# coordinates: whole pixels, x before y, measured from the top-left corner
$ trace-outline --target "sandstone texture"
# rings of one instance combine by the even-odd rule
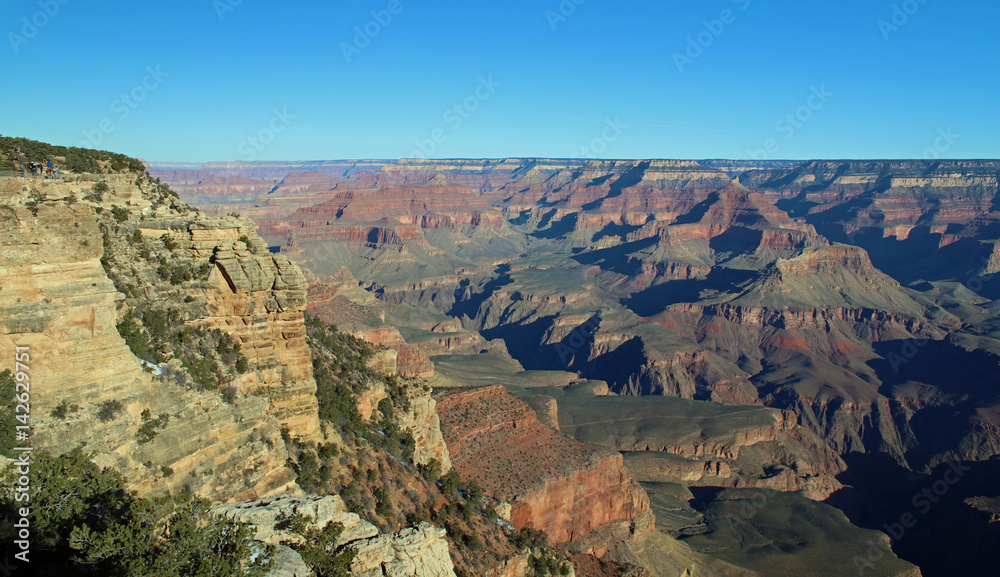
[[[345,547],[354,549],[357,554],[351,566],[352,575],[368,577],[390,576],[395,577],[454,577],[455,573],[449,553],[444,530],[425,523],[387,535],[380,535],[375,527],[355,514],[347,511],[341,499],[337,495],[318,497],[296,497],[286,496],[237,503],[216,507],[213,512],[255,527],[257,540],[270,544],[293,543],[302,539],[279,528],[282,520],[298,515],[311,517],[311,526],[321,528],[330,523],[342,523],[344,530],[335,546],[338,550]],[[298,554],[284,547],[280,552],[282,571],[293,571],[301,562],[301,557],[295,561]]]
[[[255,370],[235,383],[243,393],[266,396],[270,399],[272,413],[293,432],[306,438],[316,438],[319,427],[309,352],[305,342],[304,312],[306,308],[306,281],[299,269],[282,255],[271,255],[255,233],[253,222],[244,219],[195,217],[182,219],[144,220],[139,229],[146,236],[159,237],[167,233],[194,262],[209,262],[215,265],[205,284],[191,290],[199,291],[205,300],[207,314],[195,322],[201,326],[220,329],[238,339]],[[251,240],[249,246],[240,238]]]
[[[184,287],[172,294],[159,294],[153,284],[143,286],[143,297],[164,304],[191,294],[204,295],[207,313],[189,321],[219,327],[244,343],[257,369],[244,380],[247,392],[259,393],[271,388],[273,397],[250,395],[224,402],[218,393],[187,387],[136,359],[115,326],[129,306],[102,266],[102,233],[108,232],[106,217],[114,205],[132,204],[127,218],[151,233],[178,234],[178,228],[162,224],[168,216],[173,224],[198,220],[160,207],[161,221],[146,220],[151,203],[132,175],[108,176],[112,191],[102,204],[65,201],[70,195],[83,196],[84,190],[72,182],[5,179],[2,183],[9,205],[0,211],[0,267],[5,279],[0,295],[0,345],[12,359],[15,346],[31,348],[33,444],[59,454],[83,442],[99,464],[118,468],[141,495],[186,490],[216,500],[244,499],[297,490],[279,429],[283,422],[305,435],[318,429],[308,353],[294,326],[300,326],[306,288],[293,264],[273,259],[274,281],[258,298],[286,301],[286,313],[260,311],[255,320],[235,312],[243,305],[230,287]],[[204,252],[227,242],[232,249],[240,235],[253,233],[234,224],[227,232],[202,222],[187,229],[190,255],[209,261]],[[29,210],[27,190],[36,185],[44,196],[34,214]],[[150,430],[145,415],[158,416],[158,425]],[[136,268],[111,273],[126,274],[143,274]],[[293,391],[280,391],[282,376]],[[95,205],[104,209],[102,218],[95,215]],[[53,410],[60,406],[66,408],[60,417]],[[296,366],[296,353],[306,364]],[[151,439],[141,435],[144,424]]]
[[[511,503],[510,521],[517,528],[530,526],[547,532],[551,543],[557,544],[577,540],[608,525],[622,525],[635,536],[649,531],[649,500],[624,468],[621,454],[588,446],[561,435],[540,423],[532,409],[497,386],[465,391],[448,392],[438,397],[438,408],[453,464],[462,477],[474,479],[482,485],[486,493]]]
[[[341,174],[291,165],[279,176],[272,165],[229,174],[273,183],[273,190],[226,206],[261,219],[261,235],[289,259],[317,275],[310,289],[329,315],[338,314],[358,332],[398,351],[378,361],[404,374],[421,374],[439,387],[501,383],[530,402],[544,422],[565,432],[574,403],[558,392],[584,382],[603,382],[609,395],[650,401],[658,396],[731,407],[767,407],[780,413],[781,425],[748,426],[725,419],[728,431],[705,419],[689,438],[666,439],[648,427],[628,438],[596,429],[584,440],[627,453],[625,464],[650,477],[733,490],[776,489],[822,499],[843,493],[844,457],[922,474],[949,460],[985,462],[997,456],[1000,409],[996,396],[1000,333],[996,327],[1000,234],[998,161],[727,161],[500,159],[492,160],[416,160],[346,163]],[[206,192],[219,199],[211,166],[184,176],[190,195]],[[170,166],[157,173],[170,181]]]

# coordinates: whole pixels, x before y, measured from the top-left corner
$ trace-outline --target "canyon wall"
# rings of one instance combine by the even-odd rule
[[[501,386],[468,390],[447,391],[438,396],[438,409],[453,465],[462,477],[476,480],[488,494],[511,503],[510,519],[517,529],[529,526],[546,531],[552,544],[577,541],[594,532],[616,525],[624,526],[633,538],[640,538],[652,530],[648,499],[626,470],[620,454],[579,443],[541,424],[530,407],[512,396]],[[602,555],[608,545],[593,545],[593,552]]]
[[[68,182],[3,179],[0,190],[9,206],[0,209],[0,268],[6,280],[0,293],[0,346],[12,359],[15,346],[31,347],[33,445],[60,454],[82,443],[99,464],[116,466],[142,495],[185,490],[217,500],[244,499],[297,490],[279,429],[283,425],[306,439],[318,433],[315,390],[302,324],[306,286],[297,268],[281,257],[251,257],[239,236],[261,245],[248,221],[204,220],[193,214],[181,215],[162,206],[157,212],[133,175],[108,176],[112,191],[102,203],[75,203],[87,190]],[[140,295],[145,306],[182,307],[191,326],[218,327],[241,345],[251,369],[232,384],[238,392],[227,401],[217,392],[186,386],[169,376],[179,365],[145,366],[128,347],[115,326],[136,299],[118,292],[109,275],[128,280],[123,287],[132,295]],[[213,266],[208,280],[168,284],[151,274],[158,262],[144,262],[137,252],[148,249],[128,244],[137,229],[145,239],[176,237],[175,258]],[[26,194],[33,185],[46,196],[33,213]],[[121,205],[131,205],[127,212],[111,212]]]

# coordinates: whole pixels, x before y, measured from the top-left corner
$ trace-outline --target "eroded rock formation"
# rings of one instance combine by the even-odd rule
[[[472,390],[447,392],[438,397],[438,409],[453,465],[463,478],[476,479],[488,494],[511,503],[510,521],[518,528],[529,526],[546,531],[551,542],[555,544],[578,540],[591,533],[615,525],[623,526],[633,537],[640,537],[652,529],[648,498],[624,467],[621,454],[588,446],[561,435],[540,423],[530,407],[507,393],[503,387],[495,386]],[[604,551],[598,543],[592,548],[601,556]]]
[[[341,523],[344,529],[335,545],[335,549],[350,548],[357,552],[351,566],[352,575],[367,577],[455,577],[444,530],[425,523],[391,534],[381,535],[376,527],[347,510],[339,496],[293,497],[287,496],[236,503],[217,507],[213,512],[250,525],[255,528],[255,538],[264,543],[279,545],[283,543],[301,543],[301,537],[282,528],[282,522],[297,515],[310,518],[310,527],[322,528],[331,523]],[[286,548],[281,550],[281,554],[288,557],[281,566],[296,567],[301,563],[301,557],[295,561],[298,554]]]

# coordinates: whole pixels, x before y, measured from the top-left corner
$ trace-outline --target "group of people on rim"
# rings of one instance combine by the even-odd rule
[[[50,161],[44,163],[28,162],[27,167],[33,177],[42,176],[45,178],[59,178],[59,169]],[[21,177],[25,176],[25,165],[15,161],[16,167],[20,172]]]

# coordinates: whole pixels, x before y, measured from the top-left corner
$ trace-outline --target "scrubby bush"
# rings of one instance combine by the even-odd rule
[[[178,243],[171,238],[168,234],[164,233],[160,238],[160,239],[164,245],[164,247],[171,251],[173,251],[178,247]]]
[[[111,212],[112,216],[116,222],[120,223],[124,223],[128,220],[130,215],[129,210],[125,207],[120,207],[116,205],[112,205]]]
[[[32,456],[30,502],[38,505],[30,507],[32,538],[31,575],[123,576],[154,575],[158,577],[228,577],[234,575],[262,576],[270,569],[265,563],[251,563],[252,532],[247,527],[211,514],[209,501],[185,495],[161,498],[154,501],[138,498],[125,487],[124,478],[112,468],[100,469],[91,460],[91,456],[77,448],[67,455],[57,457],[37,449]],[[11,477],[17,469],[8,468],[0,495],[0,515],[12,520],[18,508],[25,506],[16,501]],[[0,538],[9,543],[16,539],[13,522],[0,524]],[[268,548],[258,559],[262,561],[271,555]]]
[[[117,400],[109,400],[101,403],[98,408],[97,417],[103,422],[107,423],[115,419],[118,412],[122,410],[123,406],[121,402]]]
[[[16,440],[16,425],[20,424],[15,417],[15,398],[17,381],[9,369],[0,373],[0,457],[14,457],[13,450]]]
[[[169,421],[169,415],[164,413],[153,419],[149,409],[145,409],[141,414],[142,422],[137,432],[137,439],[140,444],[144,444],[153,440],[158,433],[157,428],[165,428]]]
[[[243,243],[247,246],[248,250],[251,254],[257,254],[256,249],[250,238],[246,235],[241,235],[238,240]]]
[[[457,492],[459,486],[461,481],[459,475],[455,469],[452,469],[440,478],[439,482],[439,486],[443,494],[447,495],[451,495]]]
[[[436,458],[432,458],[426,465],[419,465],[418,468],[428,482],[436,483],[440,476],[442,467],[440,463]]]
[[[59,405],[49,413],[52,417],[64,420],[68,417],[70,413],[74,413],[79,410],[79,406],[75,404],[71,405],[64,399]]]
[[[512,537],[511,541],[514,546],[520,550],[542,548],[547,547],[547,534],[543,531],[534,529],[529,527],[525,527]]]
[[[103,195],[109,192],[110,188],[106,182],[102,180],[94,184],[91,188],[89,193],[84,196],[85,200],[95,202],[99,202],[103,201]]]
[[[279,521],[279,526],[287,531],[300,535],[304,540],[285,543],[298,551],[303,560],[318,577],[347,577],[351,575],[350,566],[357,554],[354,549],[346,548],[336,551],[336,544],[344,529],[343,524],[331,522],[321,529],[310,527],[313,518],[297,515],[289,519]]]
[[[393,509],[389,494],[387,490],[384,486],[378,486],[375,491],[375,498],[376,502],[375,509],[376,514],[382,517],[387,517],[392,514]]]

